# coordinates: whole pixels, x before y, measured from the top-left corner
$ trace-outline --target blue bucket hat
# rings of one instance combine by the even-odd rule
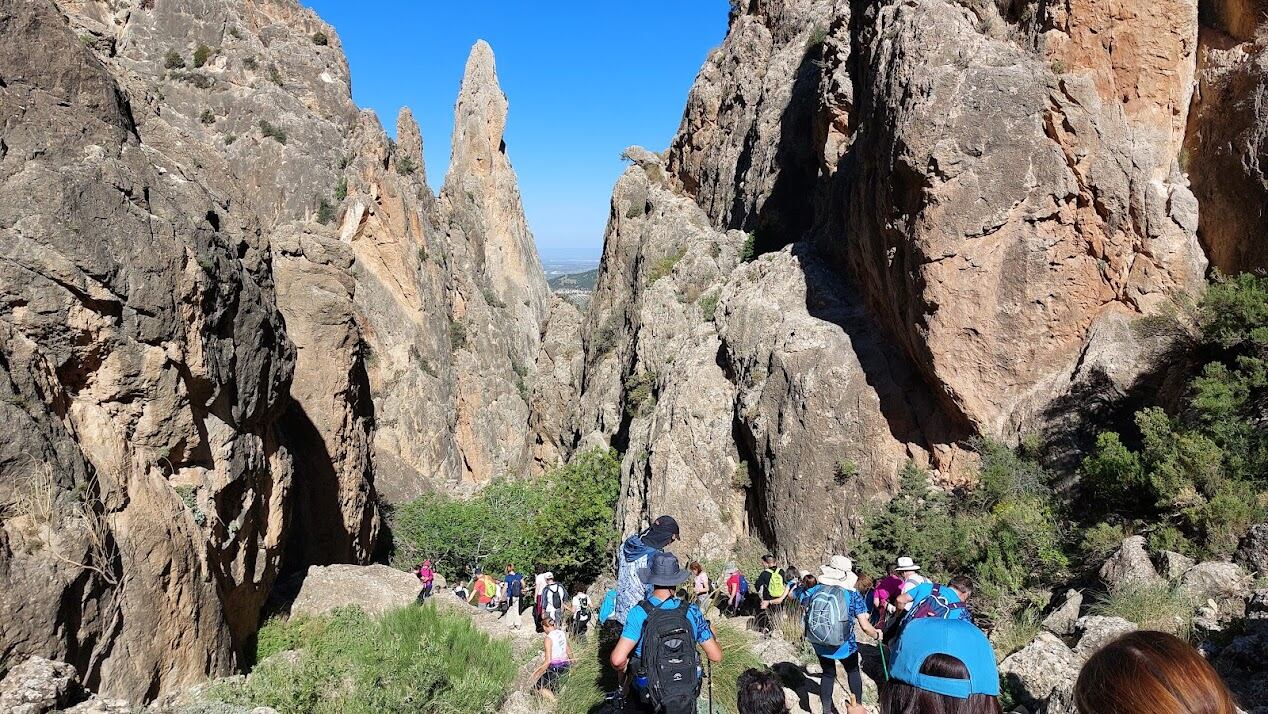
[[[923,690],[959,699],[966,699],[973,694],[996,696],[1000,694],[999,677],[993,649],[985,634],[969,621],[925,618],[911,621],[902,634],[895,651],[891,672],[893,678]],[[922,674],[920,670],[927,658],[935,654],[941,654],[955,658],[965,665],[969,674],[969,679],[953,679]]]

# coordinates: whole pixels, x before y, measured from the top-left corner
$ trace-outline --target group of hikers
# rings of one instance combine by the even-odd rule
[[[865,714],[858,631],[874,640],[884,678],[879,690],[880,714],[1000,714],[1000,681],[994,650],[986,634],[975,623],[969,605],[973,592],[973,580],[962,575],[942,584],[924,576],[918,563],[904,555],[877,581],[856,572],[850,557],[834,555],[814,573],[781,566],[773,555],[767,555],[753,584],[734,564],[727,564],[718,587],[697,561],[686,567],[667,549],[682,537],[676,519],[662,515],[643,531],[626,539],[618,550],[616,584],[606,592],[598,613],[601,661],[615,672],[620,686],[606,697],[607,711],[694,714],[711,665],[725,656],[706,614],[715,607],[729,615],[752,614],[755,628],[769,634],[775,614],[795,614],[820,666],[819,699],[823,714],[839,714],[833,703],[838,670],[845,671],[846,714]],[[1215,671],[1188,644],[1162,632],[1138,632],[1117,639],[1087,662],[1074,689],[1079,714],[1209,713],[1235,714],[1238,710]],[[594,617],[584,591],[571,596],[549,571],[535,576],[533,617],[544,638],[542,659],[533,675],[538,691],[550,699],[574,660],[569,635],[584,637]],[[454,593],[476,606],[507,613],[508,626],[518,629],[525,579],[510,564],[502,581],[481,572]],[[752,669],[739,678],[737,708],[744,714],[782,714],[788,712],[783,683],[772,671]],[[434,577],[429,560],[417,570],[424,587],[419,599],[431,596]]]

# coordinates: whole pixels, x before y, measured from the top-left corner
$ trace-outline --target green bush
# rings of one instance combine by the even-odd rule
[[[181,54],[174,49],[170,49],[166,54],[164,60],[164,67],[167,69],[182,69],[186,67],[186,63]]]
[[[283,79],[280,72],[276,66],[269,67],[270,81],[279,86],[283,86]]]
[[[348,184],[347,177],[344,176],[339,179],[335,188],[334,195],[337,200],[342,201],[348,196]]]
[[[329,39],[325,32],[319,30],[313,34],[311,38],[313,43],[320,46],[327,46],[329,43]]]
[[[193,66],[196,68],[200,68],[204,66],[212,54],[212,49],[204,44],[199,44],[195,50],[193,57]]]
[[[257,660],[287,648],[300,651],[296,661],[276,660],[260,663],[245,682],[213,685],[206,698],[245,707],[268,706],[285,713],[354,714],[385,712],[496,712],[517,674],[510,643],[493,639],[476,628],[468,617],[440,612],[434,606],[406,608],[371,617],[358,609],[340,609],[328,616],[289,623],[267,623],[257,638]]]
[[[835,482],[839,485],[844,485],[859,476],[860,472],[859,468],[856,462],[850,459],[843,459],[837,462],[833,475]]]
[[[655,408],[657,401],[656,391],[657,381],[657,373],[648,370],[644,370],[627,378],[624,385],[625,389],[625,405],[626,413],[632,417],[640,417],[649,415]]]
[[[706,321],[711,322],[715,321],[716,311],[720,297],[720,293],[716,291],[700,298],[698,303],[702,311],[702,315]]]
[[[758,255],[756,248],[756,236],[752,233],[746,233],[745,240],[740,253],[740,260],[745,263],[753,261]]]
[[[1100,597],[1093,607],[1093,612],[1099,615],[1122,618],[1136,624],[1143,629],[1163,631],[1188,640],[1192,634],[1195,603],[1175,586],[1162,582],[1129,581]]]
[[[216,118],[214,113],[209,109],[205,109],[200,116],[200,122],[205,125],[209,125],[214,124]]]
[[[576,455],[569,463],[534,481],[496,481],[471,500],[461,500],[438,494],[427,495],[403,505],[390,515],[395,548],[392,559],[395,566],[407,569],[428,556],[447,577],[465,577],[476,567],[499,570],[509,562],[524,568],[545,567],[554,571],[559,579],[571,583],[591,583],[608,564],[608,556],[619,535],[615,527],[615,505],[620,485],[620,464],[615,451],[596,449]]]
[[[452,347],[455,352],[466,348],[468,343],[466,328],[461,322],[454,318],[450,318],[449,332]]]
[[[283,145],[287,143],[287,137],[284,131],[279,127],[273,125],[266,120],[260,119],[259,126],[263,135],[274,140]]]
[[[327,225],[334,221],[336,217],[336,212],[334,207],[325,197],[319,199],[319,203],[316,218],[317,222]]]
[[[1130,536],[1131,532],[1123,526],[1103,522],[1095,525],[1083,533],[1080,544],[1080,549],[1090,563],[1098,563],[1113,554],[1122,544],[1123,540]]]
[[[670,275],[677,264],[685,255],[686,251],[682,249],[663,257],[654,264],[648,274],[646,280],[646,284],[650,286],[662,278]]]
[[[407,155],[397,157],[396,166],[397,173],[403,176],[410,175],[416,172],[417,168],[412,158]]]

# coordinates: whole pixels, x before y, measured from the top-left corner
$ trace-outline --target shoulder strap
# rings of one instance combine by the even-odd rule
[[[655,608],[651,604],[649,600],[645,599],[638,603],[638,607],[639,607],[650,617],[653,613]]]

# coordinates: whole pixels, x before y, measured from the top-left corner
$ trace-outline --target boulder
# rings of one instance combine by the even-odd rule
[[[1124,540],[1120,548],[1101,567],[1099,575],[1103,583],[1111,589],[1130,582],[1147,582],[1159,580],[1159,576],[1150,559],[1145,547],[1146,542],[1144,536],[1133,536]]]
[[[1252,572],[1268,575],[1268,523],[1253,525],[1241,542],[1233,560]]]
[[[41,714],[62,710],[82,697],[83,692],[75,668],[68,664],[39,657],[32,657],[12,668],[0,682],[0,710],[9,714]]]
[[[297,597],[291,606],[291,615],[319,615],[341,607],[356,606],[369,613],[380,613],[414,603],[421,588],[415,575],[377,564],[368,566],[339,565],[325,566],[314,566],[309,569]]]
[[[125,700],[119,699],[103,699],[95,696],[87,700],[65,710],[65,714],[135,714],[140,711]],[[256,710],[251,710],[250,714],[257,714]],[[276,714],[271,708],[266,711]]]
[[[1076,631],[1079,636],[1078,642],[1074,650],[1080,661],[1084,661],[1105,645],[1119,636],[1139,629],[1137,625],[1122,618],[1092,615],[1079,618],[1076,624]]]
[[[1062,603],[1049,613],[1041,622],[1042,627],[1052,633],[1062,636],[1069,636],[1075,633],[1076,624],[1079,617],[1083,601],[1083,594],[1078,590],[1068,590]]]
[[[1196,564],[1195,559],[1173,551],[1163,551],[1157,554],[1158,569],[1162,576],[1172,581],[1178,580],[1182,575]]]
[[[1185,572],[1180,579],[1180,591],[1196,601],[1211,599],[1226,599],[1230,598],[1245,599],[1250,593],[1252,579],[1241,567],[1234,563],[1224,562],[1205,562],[1194,566]]]
[[[1030,707],[1032,711],[1050,714],[1073,714],[1073,708],[1068,706],[1081,663],[1081,658],[1059,638],[1049,632],[1042,632],[1036,639],[1024,648],[1004,659],[999,666],[1000,675],[1005,679],[1017,702]]]
[[[1268,670],[1263,663],[1268,662],[1268,627],[1234,639],[1220,651],[1213,661],[1213,665],[1229,687],[1242,703],[1253,706],[1268,701]],[[1251,710],[1257,713],[1261,710]]]

